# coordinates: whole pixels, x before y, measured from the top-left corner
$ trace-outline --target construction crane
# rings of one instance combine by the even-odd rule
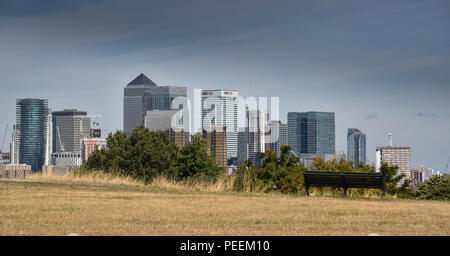
[[[448,166],[450,161],[450,157],[449,157],[445,166],[444,173],[448,173]]]
[[[8,128],[8,124],[7,124],[5,129],[2,141],[1,147],[0,149],[0,153],[4,152],[3,151],[3,149],[6,138]]]

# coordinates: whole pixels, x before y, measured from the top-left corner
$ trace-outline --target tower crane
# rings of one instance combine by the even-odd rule
[[[7,124],[5,129],[3,137],[2,142],[0,149],[0,153],[4,152],[3,151],[4,144],[5,142],[8,129],[8,124]]]
[[[449,157],[446,164],[444,171],[444,173],[448,173],[448,166],[450,161],[450,157]]]

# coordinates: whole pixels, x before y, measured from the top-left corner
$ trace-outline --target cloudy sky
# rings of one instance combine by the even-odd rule
[[[107,132],[122,129],[123,87],[136,76],[143,72],[159,85],[187,86],[191,93],[194,88],[223,88],[238,89],[242,96],[280,96],[281,119],[286,122],[286,113],[290,111],[336,111],[336,151],[346,150],[346,129],[352,126],[367,133],[368,160],[375,160],[375,147],[387,144],[387,133],[393,133],[394,145],[411,145],[413,168],[423,164],[441,170],[450,154],[450,2],[446,0],[371,1],[349,0],[270,1],[266,0],[215,1],[208,0],[172,1],[142,1],[0,0],[0,131],[2,136],[6,124],[12,125],[15,121],[15,102],[17,98],[33,97],[48,98],[51,109],[76,108],[102,116],[103,126]]]

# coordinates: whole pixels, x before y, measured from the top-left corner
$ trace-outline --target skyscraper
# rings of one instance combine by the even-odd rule
[[[347,161],[353,162],[354,166],[358,166],[360,162],[361,163],[366,164],[366,134],[355,128],[349,128],[347,134]]]
[[[380,173],[382,162],[387,163],[391,166],[398,166],[398,174],[405,174],[405,178],[401,180],[398,184],[398,186],[402,185],[403,181],[411,178],[411,151],[410,147],[400,146],[381,146],[376,148],[376,171]]]
[[[217,89],[215,90],[202,90],[202,129],[207,131],[216,126],[221,126],[226,127],[226,144],[228,165],[237,165],[238,147],[238,92],[235,90],[229,90]]]
[[[136,127],[144,125],[146,113],[149,110],[162,110],[181,109],[187,105],[187,91],[186,87],[162,86],[158,86],[144,74],[140,74],[124,88],[124,117],[123,122],[124,132],[129,136]],[[185,130],[188,131],[189,125],[189,119],[187,113],[183,116],[184,120]]]
[[[269,123],[270,127],[270,132],[269,130],[270,136],[270,141],[269,141],[265,144],[268,145],[268,149],[272,149],[278,156],[281,154],[281,146],[283,145],[287,145],[288,143],[288,128],[287,124],[280,123],[282,122],[280,121],[276,120]]]
[[[30,165],[33,172],[39,171],[45,163],[48,148],[47,146],[48,116],[49,115],[48,102],[46,99],[16,99],[16,141],[13,143],[19,148],[14,150],[18,155],[18,162],[21,164],[26,164]]]
[[[335,154],[335,112],[288,112],[288,141],[293,150],[297,155],[304,154]]]
[[[261,153],[266,152],[266,130],[265,130],[268,117],[264,111],[258,110],[247,110],[246,113],[245,130],[240,132],[239,133],[239,138],[238,159],[240,163],[248,159],[252,160],[253,164],[260,166],[261,162],[260,155]]]
[[[82,153],[83,138],[90,138],[90,119],[87,115],[87,111],[79,111],[75,109],[65,109],[62,111],[54,111],[52,116],[53,130],[53,151],[56,153],[65,152]]]
[[[208,153],[215,158],[216,164],[220,166],[227,167],[227,155],[226,132],[226,127],[218,127],[216,126],[209,130],[210,131],[203,130],[202,137],[206,140]]]

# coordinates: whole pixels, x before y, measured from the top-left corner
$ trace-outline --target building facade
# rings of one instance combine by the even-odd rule
[[[269,149],[273,150],[279,157],[281,153],[281,146],[284,145],[288,145],[288,128],[287,124],[284,124],[280,121],[276,120],[274,121],[270,121],[269,124],[270,130],[266,133],[268,133],[266,137],[270,140],[266,142],[266,151]]]
[[[187,106],[187,91],[186,87],[162,86],[157,85],[144,74],[140,74],[124,88],[124,115],[123,122],[124,132],[129,136],[136,127],[145,125],[145,117],[148,110],[161,110],[182,109]],[[189,131],[189,116],[187,112],[183,117],[185,127],[185,131]]]
[[[295,154],[299,155],[302,154],[335,154],[335,113],[331,112],[288,112],[288,142]]]
[[[396,146],[381,146],[376,148],[376,171],[380,173],[382,163],[387,163],[391,166],[398,166],[398,174],[405,174],[405,178],[400,181],[398,185],[401,185],[405,179],[411,179],[411,151],[410,147]]]
[[[52,113],[53,138],[53,152],[58,153],[62,152],[66,152],[81,153],[83,140],[85,138],[91,138],[90,119],[88,116],[86,111],[79,111],[75,109],[65,109],[62,111],[55,111]]]
[[[226,127],[226,135],[227,157],[228,165],[237,165],[238,151],[238,92],[235,90],[228,90],[219,89],[215,90],[202,90],[202,130],[209,131],[219,126]]]
[[[105,149],[107,147],[107,143],[106,139],[98,138],[85,138],[83,141],[82,160],[83,163],[85,163],[93,152],[97,150]]]
[[[15,148],[11,149],[14,154],[14,161],[23,164],[30,165],[33,172],[40,170],[45,163],[47,154],[49,154],[47,145],[48,125],[48,118],[49,114],[48,101],[45,99],[16,99],[16,122],[14,136],[15,141],[13,143]]]
[[[227,167],[228,160],[227,159],[227,150],[226,135],[227,135],[226,131],[226,127],[218,127],[216,126],[207,131],[203,129],[202,136],[206,141],[207,145],[208,153],[215,158],[216,164],[220,166]]]
[[[253,163],[258,166],[261,166],[260,154],[266,152],[266,135],[266,125],[268,117],[267,113],[261,110],[246,110],[245,130],[240,132],[239,133],[238,162],[240,163],[248,159],[251,159]],[[271,136],[267,136],[269,138]]]
[[[347,134],[347,161],[352,162],[356,168],[360,163],[366,164],[366,134],[355,128],[349,128]]]
[[[57,153],[52,153],[51,156],[51,165],[56,166],[69,167],[77,167],[81,166],[83,162],[82,158],[82,154],[81,152],[77,153],[73,152],[61,152]]]

